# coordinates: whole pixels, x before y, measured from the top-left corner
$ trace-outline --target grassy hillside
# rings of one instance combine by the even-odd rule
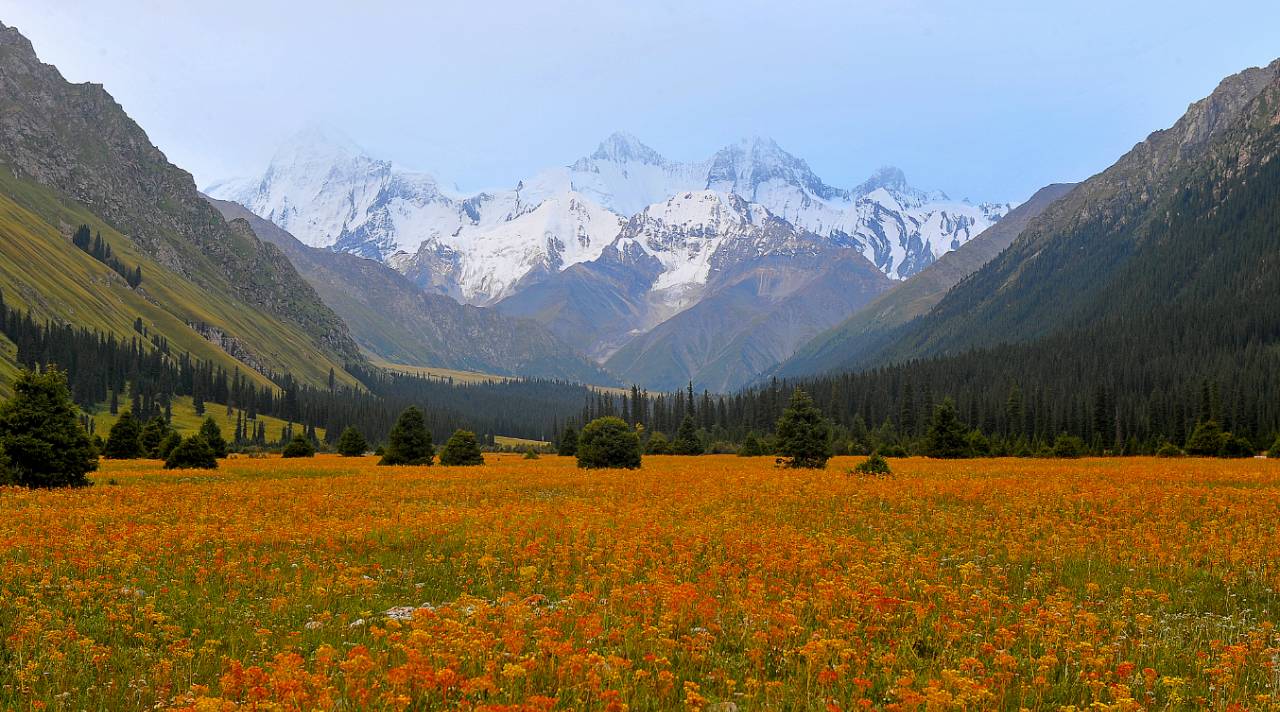
[[[193,434],[198,430],[206,417],[213,417],[228,440],[234,436],[237,414],[227,414],[225,405],[206,402],[206,415],[197,415],[190,396],[174,397],[172,405],[172,426],[182,435]],[[118,417],[109,413],[107,408],[101,407],[93,413],[95,432],[105,438]],[[278,441],[286,422],[277,418],[259,415],[257,420],[266,424],[266,435],[268,442]],[[325,432],[323,428],[317,428],[317,435],[323,439]],[[295,425],[295,432],[301,432],[301,426]]]
[[[0,172],[0,284],[9,305],[31,310],[36,317],[85,326],[125,338],[135,337],[134,320],[140,316],[150,333],[162,334],[176,351],[187,351],[197,358],[215,363],[231,371],[238,366],[243,373],[253,370],[195,331],[188,323],[206,323],[250,346],[259,366],[277,372],[290,371],[302,381],[323,384],[331,367],[347,382],[355,382],[343,372],[343,364],[315,349],[312,338],[293,326],[215,292],[201,288],[150,259],[129,240],[81,206],[58,195],[53,190]],[[79,224],[87,224],[110,244],[115,255],[128,265],[142,265],[143,281],[137,290],[131,289],[119,275],[73,245],[66,235]],[[0,359],[12,366],[11,356]],[[254,374],[260,385],[268,381]]]

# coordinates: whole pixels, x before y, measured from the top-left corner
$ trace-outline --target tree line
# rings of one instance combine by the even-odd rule
[[[142,272],[141,265],[136,265],[131,269],[121,261],[113,255],[110,244],[102,238],[101,233],[93,234],[88,225],[80,225],[73,234],[72,241],[74,245],[100,262],[106,265],[121,276],[131,288],[135,289],[142,283]]]

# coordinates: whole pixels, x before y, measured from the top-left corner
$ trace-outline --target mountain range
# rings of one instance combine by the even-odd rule
[[[672,162],[631,136],[616,132],[592,153],[565,166],[542,171],[510,189],[465,195],[445,187],[436,177],[373,158],[333,129],[311,127],[282,146],[259,177],[218,181],[205,189],[212,198],[238,203],[313,247],[354,254],[387,264],[424,291],[533,321],[619,379],[657,389],[693,382],[701,388],[730,389],[748,383],[814,336],[839,323],[874,296],[918,272],[995,224],[1012,206],[992,203],[973,204],[911,187],[900,170],[885,167],[856,188],[844,189],[825,184],[805,163],[766,138],[744,139],[698,162]]]

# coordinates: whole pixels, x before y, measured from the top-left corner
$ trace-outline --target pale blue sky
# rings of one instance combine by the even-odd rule
[[[27,33],[44,60],[58,65],[70,80],[102,82],[174,162],[192,171],[200,182],[256,171],[279,142],[309,121],[338,127],[377,155],[429,171],[466,189],[508,185],[542,167],[571,162],[613,130],[627,130],[672,159],[698,159],[743,135],[770,135],[833,185],[854,186],[879,164],[899,164],[916,185],[976,199],[1020,200],[1047,182],[1081,179],[1103,168],[1151,131],[1168,125],[1226,75],[1280,57],[1280,1],[930,2],[926,0],[739,2],[541,0],[537,2],[212,2],[0,0],[0,20]]]

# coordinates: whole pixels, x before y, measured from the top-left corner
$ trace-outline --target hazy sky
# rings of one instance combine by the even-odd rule
[[[317,121],[340,128],[375,155],[429,171],[465,189],[508,186],[542,167],[572,162],[614,130],[628,130],[671,159],[699,159],[743,135],[770,135],[832,184],[852,187],[880,164],[895,163],[921,188],[941,188],[956,197],[1021,200],[1044,183],[1087,178],[1155,129],[1165,127],[1227,74],[1280,57],[1280,3],[1275,0],[1010,2],[898,0],[732,2],[571,0],[432,2],[241,2],[0,0],[0,20],[25,32],[44,61],[56,64],[70,80],[101,82],[174,162],[193,172],[201,186],[214,179],[257,172],[277,145],[304,124]]]

